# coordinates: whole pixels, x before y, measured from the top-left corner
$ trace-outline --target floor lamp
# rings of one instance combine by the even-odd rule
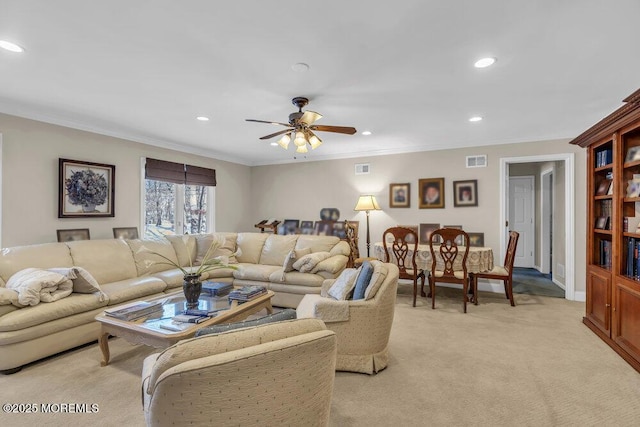
[[[374,195],[361,195],[353,211],[366,211],[366,239],[367,253],[367,257],[370,257],[370,240],[369,217],[369,211],[374,210],[380,210],[380,207]]]

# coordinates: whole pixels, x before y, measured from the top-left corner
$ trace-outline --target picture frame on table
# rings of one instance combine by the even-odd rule
[[[419,230],[419,226],[417,225],[397,225],[397,227],[409,228],[409,229],[413,230],[416,234],[416,235],[420,236]],[[409,243],[414,243],[414,242],[411,237],[413,236],[407,236],[406,240],[408,244]]]
[[[477,184],[477,180],[466,180],[464,181],[453,181],[454,203],[454,207],[478,207]]]
[[[113,235],[115,239],[126,239],[124,240],[139,239],[138,231],[138,227],[123,227],[117,228],[113,227]]]
[[[332,232],[333,236],[335,236],[341,239],[342,240],[346,239],[346,234],[345,223],[341,221],[337,221],[333,223]]]
[[[484,233],[474,232],[470,232],[468,233],[467,233],[469,237],[469,243],[470,247],[483,247],[484,245]]]
[[[635,161],[640,160],[640,146],[633,146],[628,148],[625,159],[625,163],[627,162],[631,162]]]
[[[57,242],[67,242],[85,240],[90,240],[90,232],[88,228],[82,229],[60,229],[56,230],[57,236]]]
[[[115,217],[115,165],[59,158],[59,186],[58,209],[58,218],[107,217]]]
[[[463,227],[460,225],[444,225],[441,227],[446,228],[456,229],[463,230]],[[463,245],[463,236],[458,236],[455,240],[455,244],[459,245]]]
[[[314,222],[312,221],[301,221],[300,224],[300,234],[309,235],[315,234],[314,233]]]
[[[433,178],[419,179],[419,209],[444,208],[445,206],[444,178]]]
[[[430,238],[432,233],[436,230],[440,228],[440,224],[430,223],[421,223],[419,226],[419,244],[424,245],[430,245]],[[439,244],[439,239],[434,241]]]
[[[285,219],[282,224],[284,228],[284,234],[286,235],[290,235],[297,234],[300,224],[300,220],[296,219]]]
[[[329,236],[333,235],[333,225],[335,221],[328,221],[322,220],[320,221],[316,221],[314,225],[314,234],[319,235],[324,235]]]
[[[391,183],[389,190],[389,208],[410,208],[410,183]]]

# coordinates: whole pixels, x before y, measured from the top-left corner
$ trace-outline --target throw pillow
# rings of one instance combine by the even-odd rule
[[[302,257],[311,253],[311,248],[302,248],[304,249],[293,250],[289,252],[285,258],[283,266],[283,271],[282,280],[284,283],[285,277],[285,273],[293,271],[293,266],[296,260]]]
[[[72,281],[74,293],[81,293],[86,294],[99,292],[101,303],[106,298],[106,294],[103,293],[96,279],[85,269],[81,267],[72,267],[70,268],[51,268],[47,270],[61,274],[65,276]]]
[[[348,294],[352,291],[359,273],[357,269],[351,268],[344,269],[328,291],[327,294],[337,300],[344,300],[348,299]]]
[[[18,302],[18,292],[12,289],[8,289],[0,286],[0,306],[5,305],[14,305],[19,307],[23,307]]]
[[[330,257],[330,252],[316,252],[304,256],[299,259],[293,264],[293,268],[303,273],[308,273],[312,271],[318,263]]]
[[[361,267],[361,272],[359,275],[355,284],[355,288],[353,296],[353,300],[365,299],[365,293],[366,289],[369,284],[374,271],[373,265],[368,261],[364,261]]]
[[[387,267],[380,261],[372,261],[373,269],[373,273],[370,281],[365,291],[364,298],[367,300],[372,299],[380,288],[385,279],[387,275],[388,271]]]

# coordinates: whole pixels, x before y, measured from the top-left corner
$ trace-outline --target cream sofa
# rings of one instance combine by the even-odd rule
[[[162,352],[146,357],[143,366],[141,394],[146,423],[151,426],[200,425],[220,426],[275,425],[324,426],[328,425],[335,374],[336,348],[336,335],[327,329],[322,321],[315,319],[302,319],[285,321],[183,340]]]
[[[2,249],[0,256],[0,348],[0,370],[9,373],[32,361],[96,340],[99,332],[99,326],[94,317],[107,307],[179,291],[182,285],[182,274],[180,270],[159,262],[160,258],[153,255],[149,251],[160,253],[183,267],[195,262],[213,236],[224,237],[225,245],[217,250],[220,255],[231,255],[230,260],[238,269],[225,268],[210,271],[202,278],[211,278],[236,285],[261,284],[274,291],[273,305],[295,308],[305,294],[319,294],[324,280],[337,277],[346,266],[349,252],[348,244],[332,236],[318,236],[296,235],[282,236],[263,233],[215,233],[210,235],[174,236],[164,241],[120,240],[96,240],[41,244]],[[76,293],[51,303],[42,302],[34,306],[18,307],[11,291],[4,286],[12,275],[24,269],[33,267],[42,269],[72,267],[83,267],[97,280],[103,293],[83,294]],[[302,248],[313,253],[327,255],[308,272],[294,271],[283,273],[284,262],[290,252]]]

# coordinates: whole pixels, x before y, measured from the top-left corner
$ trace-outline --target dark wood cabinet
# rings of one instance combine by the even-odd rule
[[[586,311],[583,322],[637,370],[640,371],[640,89],[624,100],[624,105],[570,142],[587,148],[587,186]]]

